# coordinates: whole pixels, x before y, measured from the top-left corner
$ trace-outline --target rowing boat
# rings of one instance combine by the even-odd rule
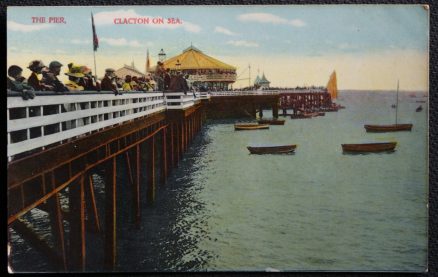
[[[254,130],[265,129],[269,129],[269,125],[265,124],[235,124],[234,126],[235,130]]]
[[[395,148],[397,143],[395,142],[386,142],[382,143],[375,143],[355,144],[342,144],[342,148],[344,152],[354,152],[359,153],[374,152],[378,152],[393,151]]]
[[[248,146],[247,148],[250,152],[252,154],[282,154],[291,153],[295,151],[296,145],[282,145],[280,146],[270,146],[254,147]]]
[[[389,125],[364,125],[364,129],[365,128],[367,132],[387,132],[406,131],[411,131],[413,124],[391,124]]]

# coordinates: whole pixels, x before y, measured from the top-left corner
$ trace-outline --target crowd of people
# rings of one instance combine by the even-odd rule
[[[7,88],[13,91],[20,92],[23,100],[33,99],[35,95],[34,91],[51,91],[57,93],[72,91],[112,91],[117,95],[124,91],[147,91],[180,92],[187,94],[188,91],[195,89],[188,82],[189,75],[185,75],[180,71],[171,72],[169,68],[165,68],[163,63],[159,61],[153,76],[149,74],[141,77],[126,75],[123,81],[115,75],[115,70],[111,68],[105,69],[105,75],[100,82],[96,78],[89,67],[72,63],[67,64],[68,70],[65,74],[68,78],[68,82],[64,83],[57,77],[61,74],[62,63],[56,61],[52,61],[47,68],[41,60],[32,60],[27,68],[32,72],[27,79],[22,76],[23,69],[17,65],[13,65],[8,68]]]

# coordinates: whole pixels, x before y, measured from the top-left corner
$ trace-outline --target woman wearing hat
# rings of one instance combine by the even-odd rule
[[[69,90],[72,91],[83,91],[84,87],[79,85],[85,81],[83,79],[85,75],[81,72],[81,67],[79,66],[74,66],[71,62],[68,66],[69,70],[65,75],[69,76],[69,81],[66,85]]]
[[[46,67],[41,60],[34,60],[32,61],[31,61],[28,67],[28,69],[32,71],[32,72],[28,79],[28,85],[30,85],[34,90],[38,91],[49,90],[53,90],[52,86],[45,85],[41,82],[39,77],[37,76],[41,74],[42,74],[42,70]]]

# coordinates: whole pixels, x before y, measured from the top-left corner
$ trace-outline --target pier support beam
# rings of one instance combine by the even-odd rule
[[[161,149],[162,153],[161,158],[161,169],[160,182],[163,186],[166,182],[167,176],[167,168],[168,164],[167,157],[167,128],[166,128],[162,130]]]
[[[93,181],[92,174],[88,174],[88,185],[86,186],[85,193],[85,197],[87,200],[87,217],[89,225],[89,229],[96,233],[100,233],[100,223],[99,218],[96,201],[95,198]]]
[[[279,108],[277,104],[275,105],[273,105],[272,108],[272,113],[274,118],[278,118],[279,114]]]
[[[55,248],[59,254],[61,258],[62,269],[67,271],[67,263],[65,242],[64,235],[64,230],[63,217],[58,193],[57,193],[47,201],[47,206],[50,211],[49,213],[52,233],[54,237],[55,244]],[[52,189],[56,188],[54,172],[52,170],[50,181]]]
[[[86,250],[85,245],[85,208],[84,185],[84,175],[81,175],[78,181],[74,181],[69,187],[69,205],[70,209],[69,213],[70,217],[70,235],[69,233],[70,263],[71,269],[75,271],[84,271],[85,269]]]
[[[147,197],[148,203],[152,204],[155,200],[155,191],[156,187],[155,180],[155,137],[152,137],[147,143],[147,160],[146,164],[147,184]]]
[[[138,145],[135,148],[135,165],[136,163],[135,171],[135,180],[132,187],[133,191],[132,196],[133,218],[136,228],[140,228],[141,214],[141,205],[140,207],[141,201],[140,194],[141,172],[141,165],[140,144],[136,144]]]
[[[116,237],[117,233],[116,222],[116,209],[117,205],[116,200],[116,172],[117,170],[116,157],[113,157],[108,163],[106,172],[107,178],[105,185],[105,230],[104,253],[104,265],[105,269],[111,271],[115,269],[116,261]]]

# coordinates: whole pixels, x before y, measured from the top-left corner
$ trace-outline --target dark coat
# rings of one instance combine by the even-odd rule
[[[170,86],[171,81],[171,77],[169,73],[166,72],[164,76],[164,90],[168,90]]]
[[[181,75],[179,76],[172,76],[169,88],[169,91],[176,92],[182,92],[186,93],[189,89],[186,79]]]
[[[102,91],[117,91],[117,87],[116,86],[111,79],[107,76],[105,76],[102,80],[101,84],[100,85]]]
[[[51,86],[55,89],[52,89],[56,92],[66,92],[70,90],[52,73],[50,72],[43,74],[43,78],[41,82],[46,85]]]
[[[33,91],[34,89],[25,82],[24,81],[20,81],[14,80],[8,77],[7,78],[7,88],[13,91],[22,92],[25,90],[28,90]]]
[[[38,78],[36,73],[32,72],[32,73],[29,77],[27,82],[34,90],[38,91],[42,91],[44,90],[44,86],[42,85],[40,80]]]

